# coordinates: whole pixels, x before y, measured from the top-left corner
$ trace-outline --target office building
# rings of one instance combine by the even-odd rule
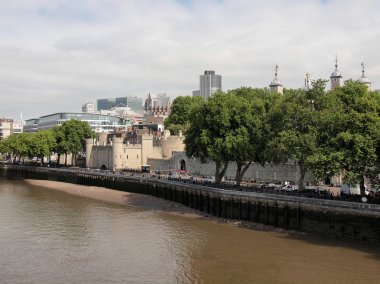
[[[210,70],[206,70],[205,72],[204,70],[204,75],[200,75],[200,89],[196,91],[193,91],[193,96],[198,96],[198,95],[206,99],[214,94],[217,90],[221,90],[222,88],[222,77],[221,75],[217,75],[216,76],[215,71]]]
[[[129,121],[120,117],[117,117],[108,115],[92,113],[56,113],[54,114],[48,115],[37,118],[26,120],[24,128],[24,132],[36,132],[40,130],[44,130],[52,128],[52,127],[61,125],[65,122],[72,119],[77,120],[83,121],[87,122],[90,126],[93,131],[98,132],[109,132],[118,129],[124,130],[131,125]]]
[[[21,120],[18,122],[15,121],[11,118],[0,118],[0,140],[4,139],[13,134],[17,134],[22,132],[23,130],[23,121]]]
[[[114,98],[98,99],[97,102],[97,109],[98,111],[103,110],[109,110],[115,107],[127,107],[131,108],[131,110],[137,113],[143,113],[143,106],[142,102],[143,102],[142,98],[132,97],[117,97],[119,98]]]

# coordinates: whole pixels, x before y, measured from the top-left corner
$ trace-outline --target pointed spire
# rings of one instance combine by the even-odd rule
[[[338,55],[336,55],[335,62],[335,69],[333,73],[331,74],[330,78],[342,78],[342,76],[338,70]]]
[[[364,75],[365,71],[365,67],[364,62],[361,63],[362,69],[362,77],[365,78],[365,73]]]
[[[277,78],[278,72],[278,64],[276,64],[275,67],[275,78]]]
[[[271,82],[270,87],[275,86],[282,86],[282,85],[278,79],[278,67],[279,67],[277,63],[275,66],[275,77],[273,81]]]

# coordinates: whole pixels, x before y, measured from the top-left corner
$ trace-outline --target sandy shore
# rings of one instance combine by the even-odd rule
[[[203,216],[200,212],[176,203],[151,196],[138,194],[119,191],[102,187],[88,186],[54,181],[25,179],[25,182],[31,185],[64,192],[70,194],[83,197],[116,204],[134,206],[151,210],[156,210],[176,214],[185,215],[188,217],[198,218]]]
[[[88,186],[54,181],[25,179],[25,182],[31,185],[41,187],[52,190],[58,190],[70,194],[83,197],[116,204],[131,206],[152,210],[161,211],[170,214],[179,215],[191,218],[207,218],[207,220],[231,225],[237,227],[262,231],[272,231],[281,232],[294,235],[295,236],[305,235],[305,233],[291,230],[284,230],[284,229],[262,224],[244,221],[220,218],[192,209],[177,203],[146,195],[124,192],[101,187]]]

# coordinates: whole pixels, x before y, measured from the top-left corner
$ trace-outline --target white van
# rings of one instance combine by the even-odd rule
[[[359,195],[360,195],[360,186],[359,184],[352,186],[351,186],[347,184],[342,184],[341,189],[341,190],[344,194]],[[369,191],[366,185],[365,186],[365,195],[368,195],[369,193]]]

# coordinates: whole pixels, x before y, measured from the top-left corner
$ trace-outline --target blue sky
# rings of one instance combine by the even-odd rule
[[[339,56],[339,69],[345,79],[358,79],[361,74],[361,62],[366,62],[366,74],[372,81],[375,88],[380,90],[380,54],[377,50],[380,43],[379,17],[380,1],[308,0],[277,1],[245,0],[127,0],[1,0],[0,8],[0,116],[17,117],[22,110],[25,119],[62,111],[80,111],[83,103],[105,97],[134,96],[145,98],[149,92],[154,93],[165,92],[171,96],[186,95],[199,88],[199,76],[205,70],[214,70],[223,77],[223,89],[227,90],[241,86],[266,87],[274,77],[274,65],[279,64],[279,77],[284,86],[294,88],[302,87],[306,71],[314,78],[328,79],[334,68],[335,54]]]

